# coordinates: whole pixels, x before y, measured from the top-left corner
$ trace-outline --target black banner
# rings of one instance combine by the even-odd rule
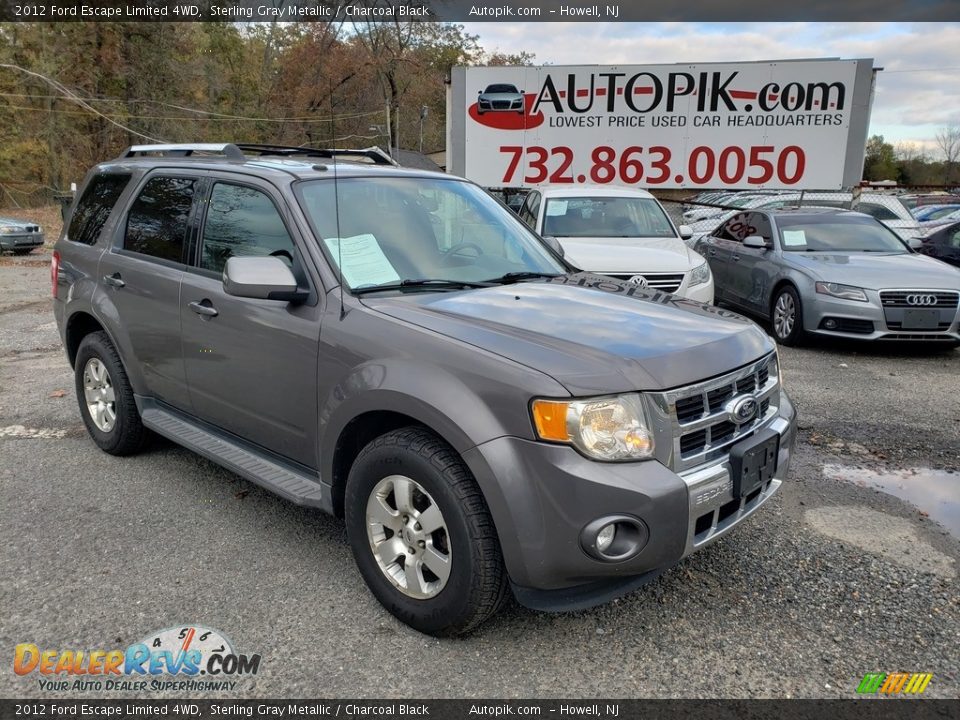
[[[921,720],[947,720],[960,717],[960,701],[873,697],[844,700],[492,700],[223,700],[0,700],[0,718],[189,718],[200,720],[211,718],[340,718],[347,720],[365,718],[469,720],[473,718],[585,718],[592,720],[757,720],[768,718],[780,720],[899,720],[906,718]]]
[[[956,0],[892,0],[880,3],[832,2],[813,0],[809,2],[771,3],[766,0],[689,0],[673,3],[644,1],[564,0],[355,0],[101,0],[0,0],[0,20],[18,22],[121,21],[201,22],[208,21],[253,22],[398,22],[413,21],[498,22],[742,21],[960,21],[960,2]]]

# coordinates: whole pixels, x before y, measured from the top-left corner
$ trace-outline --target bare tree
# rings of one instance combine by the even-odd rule
[[[957,161],[960,160],[960,125],[955,124],[943,128],[936,134],[935,138],[937,145],[943,156],[945,161],[944,172],[944,181],[949,184],[954,176],[954,171]]]

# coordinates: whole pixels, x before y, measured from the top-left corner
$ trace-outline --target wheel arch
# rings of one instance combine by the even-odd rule
[[[74,368],[79,347],[84,337],[95,332],[105,332],[116,347],[112,337],[101,322],[90,313],[83,311],[77,311],[68,318],[65,331],[65,347],[70,365]]]

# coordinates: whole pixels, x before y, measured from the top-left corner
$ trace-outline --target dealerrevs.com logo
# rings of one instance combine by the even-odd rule
[[[36,676],[40,691],[107,691],[130,692],[153,691],[222,691],[235,689],[240,679],[256,675],[260,668],[261,654],[238,654],[228,639],[219,631],[197,625],[184,625],[165,629],[151,634],[124,649],[42,649],[35,643],[21,643],[15,646],[13,668],[17,675],[27,677]]]

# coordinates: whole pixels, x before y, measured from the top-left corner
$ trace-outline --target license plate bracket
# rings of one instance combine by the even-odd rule
[[[938,328],[939,320],[939,311],[932,309],[905,309],[902,324],[902,328],[908,330],[929,330]]]
[[[733,495],[735,499],[747,495],[772,478],[776,471],[779,452],[780,435],[772,430],[766,429],[731,447],[729,459],[733,483]]]

